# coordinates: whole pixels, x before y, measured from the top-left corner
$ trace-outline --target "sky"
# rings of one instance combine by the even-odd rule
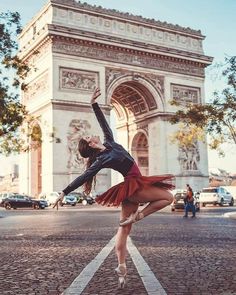
[[[110,0],[87,0],[86,2],[90,4],[118,10],[149,18],[167,22],[173,24],[177,24],[184,27],[189,27],[197,30],[201,30],[202,34],[206,37],[203,43],[205,55],[214,57],[214,63],[223,62],[226,56],[236,55],[236,19],[235,15],[236,11],[236,0],[163,0]],[[18,11],[21,15],[23,25],[29,22],[32,17],[47,3],[47,0],[39,0],[35,1],[29,0],[8,0],[6,1],[0,1],[0,11]],[[224,169],[229,172],[236,173],[236,151],[235,147],[225,146],[226,157],[220,159],[215,151],[208,151],[209,163],[209,168],[219,168]],[[205,95],[210,98],[215,90],[221,91],[225,85],[223,80],[216,79],[213,68],[209,67],[206,72]],[[16,161],[16,157],[7,158],[1,157],[0,175],[5,174]]]

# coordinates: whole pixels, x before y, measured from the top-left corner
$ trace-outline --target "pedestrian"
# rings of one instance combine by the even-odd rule
[[[137,165],[131,155],[120,145],[114,141],[113,134],[96,100],[101,94],[100,89],[96,88],[92,96],[91,101],[92,108],[101,127],[104,135],[104,143],[101,142],[99,136],[84,136],[79,142],[79,152],[82,157],[87,159],[87,168],[84,173],[78,177],[64,189],[53,206],[58,208],[58,204],[63,198],[67,194],[81,186],[84,185],[84,193],[89,194],[92,188],[92,184],[95,180],[95,175],[103,168],[111,168],[121,173],[124,177],[124,181],[112,187],[100,195],[96,197],[96,202],[101,205],[121,207],[119,227],[116,237],[116,243],[115,248],[118,261],[118,266],[116,269],[121,288],[125,285],[125,281],[127,272],[126,265],[126,250],[127,238],[131,230],[132,224],[157,211],[169,205],[173,200],[172,194],[168,190],[174,188],[173,181],[174,177],[170,174],[155,176],[142,176]],[[138,211],[139,203],[148,203],[148,205],[140,211]]]
[[[184,217],[188,217],[188,211],[191,210],[192,214],[192,218],[195,218],[196,216],[196,210],[194,202],[194,196],[193,191],[189,184],[186,184],[186,189],[187,189],[186,193],[185,204],[185,213]]]

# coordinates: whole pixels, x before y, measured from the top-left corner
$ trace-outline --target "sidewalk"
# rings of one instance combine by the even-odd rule
[[[224,217],[234,219],[236,219],[236,212],[226,212],[228,213],[224,213]]]

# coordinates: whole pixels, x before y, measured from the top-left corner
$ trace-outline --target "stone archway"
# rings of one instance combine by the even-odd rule
[[[31,195],[32,197],[36,197],[41,193],[42,187],[42,143],[41,145],[42,139],[42,134],[40,126],[37,124],[35,124],[32,129],[31,144],[31,160],[30,165],[31,191]]]
[[[123,145],[131,154],[135,159],[138,164],[143,175],[148,175],[149,173],[148,130],[149,116],[162,112],[163,112],[164,106],[161,94],[150,82],[139,75],[124,75],[113,80],[108,89],[108,101],[113,107],[116,117],[116,133],[117,141]],[[119,176],[115,183],[123,180]]]

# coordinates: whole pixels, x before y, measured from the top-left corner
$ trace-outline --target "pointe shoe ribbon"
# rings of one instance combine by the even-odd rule
[[[118,276],[125,277],[127,275],[127,271],[126,267],[120,266],[121,267],[118,266],[115,270]]]
[[[139,213],[138,209],[136,212],[132,213],[131,214],[127,219],[123,220],[120,221],[119,225],[121,226],[125,226],[129,224],[136,223],[134,222],[138,221],[138,218],[137,218],[139,214]]]

